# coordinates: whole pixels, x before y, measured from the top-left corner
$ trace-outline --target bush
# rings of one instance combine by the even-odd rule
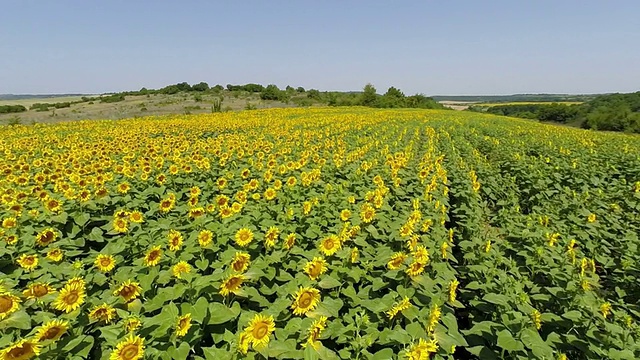
[[[21,105],[2,105],[4,106],[0,106],[0,114],[14,113],[18,113],[22,112],[27,111],[27,108]]]
[[[104,96],[100,97],[100,102],[103,103],[111,103],[120,102],[125,100],[125,96],[122,94],[112,94],[114,95]]]

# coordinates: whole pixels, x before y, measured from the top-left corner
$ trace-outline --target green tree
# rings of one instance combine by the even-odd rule
[[[376,105],[377,99],[378,96],[375,87],[371,84],[369,83],[364,86],[363,91],[361,98],[361,105],[366,106],[373,107]]]

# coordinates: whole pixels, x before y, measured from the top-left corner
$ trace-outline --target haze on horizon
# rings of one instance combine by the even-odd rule
[[[274,83],[281,87],[288,85],[325,90],[353,91],[370,82],[381,92],[394,85],[407,94],[420,93],[431,95],[481,95],[527,93],[588,93],[631,92],[640,90],[640,47],[639,2],[631,0],[611,2],[588,0],[518,2],[501,0],[489,2],[467,1],[430,2],[425,1],[311,2],[268,2],[258,1],[224,2],[125,1],[93,2],[65,0],[56,2],[14,1],[4,3],[0,19],[0,94],[98,93],[162,87],[171,83],[205,81],[211,84]]]

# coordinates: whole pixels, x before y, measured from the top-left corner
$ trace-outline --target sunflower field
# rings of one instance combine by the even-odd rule
[[[0,359],[328,359],[640,359],[640,137],[587,131],[467,112],[349,108],[312,108],[114,120],[0,127]]]

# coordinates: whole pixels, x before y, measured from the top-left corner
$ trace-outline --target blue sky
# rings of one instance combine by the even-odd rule
[[[257,82],[331,90],[359,90],[369,81],[381,92],[393,85],[407,93],[446,94],[575,93],[628,92],[640,90],[640,1],[553,0],[429,1],[136,1],[6,0],[1,2],[0,23],[0,93],[94,93],[159,87],[183,81],[216,84]]]

